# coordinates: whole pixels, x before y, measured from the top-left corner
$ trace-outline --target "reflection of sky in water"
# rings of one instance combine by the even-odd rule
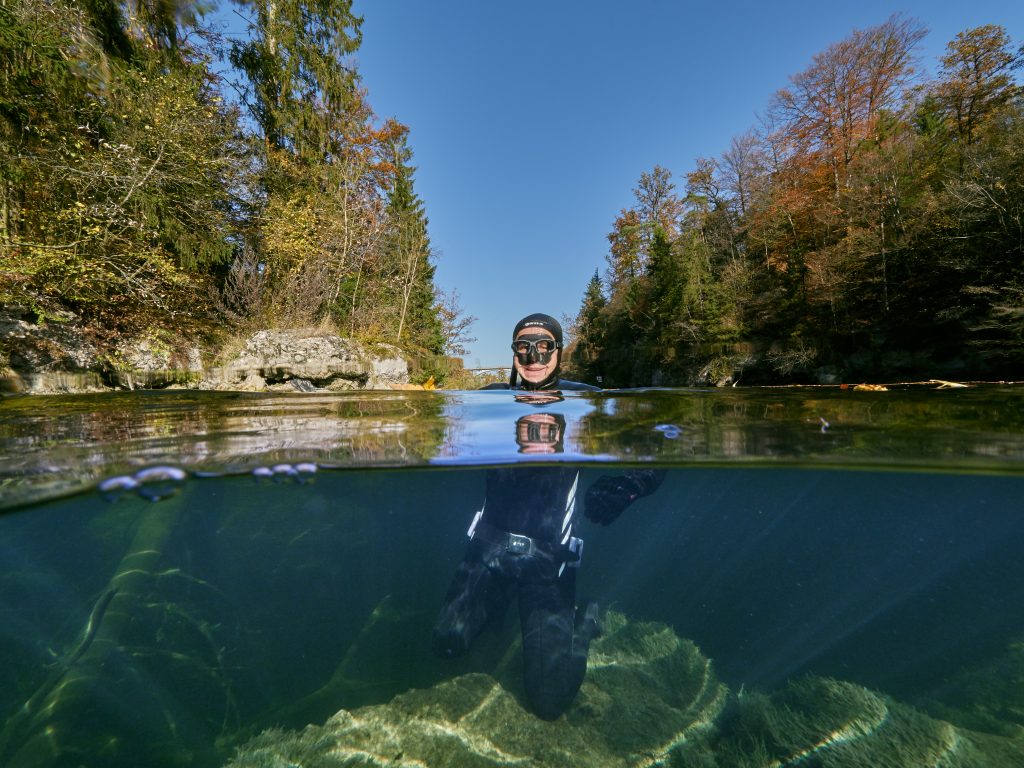
[[[538,459],[570,461],[575,460],[605,460],[613,458],[610,454],[589,452],[580,438],[581,422],[597,409],[606,410],[610,402],[583,392],[562,392],[562,399],[550,402],[517,400],[515,392],[504,390],[477,391],[452,394],[445,405],[444,413],[449,425],[448,438],[443,450],[430,462],[437,464],[457,463],[461,464],[529,461]],[[564,450],[557,455],[536,456],[521,453],[516,440],[516,424],[519,419],[532,413],[547,414],[560,414],[565,420]]]
[[[512,391],[408,392],[377,391],[330,394],[143,392],[71,397],[11,397],[0,401],[0,507],[87,487],[102,478],[160,464],[207,471],[242,471],[281,463],[316,462],[323,467],[473,465],[535,461],[606,461],[737,464],[755,463],[1016,472],[1024,468],[1024,389],[1004,385],[945,391],[916,389],[884,392],[852,392],[831,388],[692,390],[624,390],[596,393],[567,391],[555,402],[521,402]],[[559,414],[566,423],[558,453],[524,453],[516,440],[516,421],[529,413]]]

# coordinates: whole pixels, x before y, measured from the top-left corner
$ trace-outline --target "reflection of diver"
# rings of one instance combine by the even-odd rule
[[[534,413],[519,418],[516,423],[516,441],[519,446],[519,452],[526,454],[542,454],[559,453],[563,451],[563,437],[565,429],[565,419],[561,414],[549,413]]]
[[[522,637],[526,697],[532,710],[542,718],[555,719],[571,704],[583,680],[590,641],[600,632],[597,607],[593,602],[580,611],[575,605],[575,582],[583,541],[574,536],[576,501],[580,470],[559,466],[494,468],[486,474],[484,503],[469,527],[470,541],[447,594],[434,633],[435,652],[448,658],[462,654],[490,619],[499,616],[517,593]],[[589,519],[607,525],[633,501],[654,491],[664,478],[664,470],[632,470],[619,477],[601,476],[585,494],[585,514]],[[516,422],[516,435],[522,451],[561,451],[565,427],[564,418],[557,414],[535,413]],[[553,318],[534,314],[517,325],[515,339],[527,321],[534,321],[529,334],[557,341],[560,349],[561,329]],[[525,371],[540,386],[569,388],[557,379],[558,355],[549,355],[542,371]],[[513,368],[522,376],[527,366],[518,355]],[[509,387],[515,387],[515,373]]]

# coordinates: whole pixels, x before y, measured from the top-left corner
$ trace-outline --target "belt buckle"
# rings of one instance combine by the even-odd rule
[[[509,533],[506,545],[506,550],[512,554],[523,555],[531,555],[534,551],[534,543],[531,537],[514,533]]]

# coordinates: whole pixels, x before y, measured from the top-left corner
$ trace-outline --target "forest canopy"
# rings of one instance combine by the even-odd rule
[[[268,328],[318,327],[428,355],[464,354],[468,323],[453,293],[437,292],[426,210],[416,191],[408,127],[375,116],[353,60],[363,38],[351,0],[233,0],[232,9],[250,21],[247,35],[227,41],[203,17],[209,6],[194,0],[17,0],[0,4],[0,304],[38,322],[76,318],[99,339],[157,333],[196,338]],[[826,48],[773,95],[760,121],[717,157],[699,157],[679,179],[660,165],[640,175],[632,204],[612,222],[605,275],[595,272],[573,324],[568,374],[609,386],[847,380],[892,377],[1024,378],[1024,96],[1017,80],[1024,52],[998,25],[959,32],[933,67],[923,67],[917,50],[927,31],[918,21],[897,15]]]
[[[916,50],[926,31],[920,23],[897,14],[878,26],[856,31],[820,53],[775,94],[757,126],[734,138],[720,157],[698,158],[678,186],[670,171],[660,166],[640,175],[632,206],[619,213],[608,236],[607,273],[592,276],[573,326],[570,374],[608,386],[837,381],[889,377],[1024,377],[1024,98],[1014,76],[1024,57],[1003,28],[992,24],[963,31],[949,42],[933,76],[924,76]]]
[[[203,20],[207,5],[193,0],[16,0],[0,4],[0,305],[18,308],[38,322],[74,317],[101,337],[163,331],[200,337],[220,328],[242,334],[257,328],[322,327],[367,340],[391,342],[427,354],[451,353],[466,325],[451,297],[437,294],[425,207],[416,194],[408,128],[394,120],[377,120],[351,58],[361,43],[361,19],[352,13],[351,0],[236,0],[233,8],[251,22],[245,39],[226,41]]]

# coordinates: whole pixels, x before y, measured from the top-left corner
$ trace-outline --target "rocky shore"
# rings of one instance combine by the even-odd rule
[[[102,344],[83,331],[73,317],[39,324],[10,309],[0,311],[0,391],[11,393],[52,394],[142,389],[182,389],[252,391],[331,391],[404,388],[409,386],[410,362],[398,347],[387,344],[366,344],[313,329],[263,330],[253,334],[237,349],[205,350],[194,344],[170,343],[155,335]]]

